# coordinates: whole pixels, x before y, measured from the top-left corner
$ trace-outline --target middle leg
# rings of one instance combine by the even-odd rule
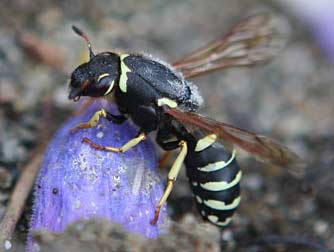
[[[141,142],[146,139],[146,133],[142,132],[136,137],[132,139],[125,144],[121,147],[120,148],[107,146],[100,145],[95,143],[88,138],[87,137],[83,138],[83,140],[82,141],[87,143],[92,147],[96,149],[123,153],[137,145]]]

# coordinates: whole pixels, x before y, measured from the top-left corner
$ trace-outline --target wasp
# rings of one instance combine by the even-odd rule
[[[166,151],[179,149],[178,155],[169,171],[166,188],[156,208],[155,215],[150,223],[154,224],[158,221],[160,210],[170,194],[183,163],[185,164],[186,170],[199,212],[203,219],[221,227],[229,224],[232,216],[240,201],[240,182],[242,173],[236,159],[235,147],[239,147],[261,160],[284,167],[288,167],[292,171],[297,172],[303,166],[300,157],[288,148],[267,137],[221,122],[212,119],[196,113],[203,101],[196,86],[191,83],[188,79],[216,70],[239,66],[249,66],[265,62],[279,50],[278,36],[279,32],[273,23],[273,19],[268,15],[259,15],[246,18],[238,24],[228,33],[170,65],[145,54],[108,52],[94,53],[89,39],[86,33],[73,25],[73,30],[86,41],[89,51],[90,57],[89,61],[78,66],[71,74],[69,99],[78,101],[81,96],[102,97],[114,101],[118,108],[120,114],[113,114],[102,108],[94,114],[90,120],[76,126],[72,131],[94,127],[98,124],[99,119],[103,117],[114,123],[120,124],[130,118],[139,128],[139,133],[121,147],[99,145],[88,138],[84,138],[83,142],[89,144],[92,148],[121,153],[125,152],[142,142],[152,131],[156,131],[156,141],[161,148]]]

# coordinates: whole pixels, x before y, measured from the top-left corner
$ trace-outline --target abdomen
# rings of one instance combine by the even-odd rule
[[[190,149],[185,160],[185,164],[190,184],[194,194],[197,207],[203,219],[208,221],[218,226],[225,226],[229,224],[232,216],[240,201],[240,188],[239,184],[242,174],[234,154],[227,151],[221,143],[216,143],[201,151],[195,151],[195,149]]]

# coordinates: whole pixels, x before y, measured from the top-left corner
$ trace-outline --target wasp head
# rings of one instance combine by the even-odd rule
[[[87,42],[88,50],[89,48],[90,58],[89,62],[84,63],[75,69],[71,76],[71,80],[69,86],[70,88],[69,99],[73,99],[74,101],[78,101],[81,96],[85,96],[98,97],[105,96],[112,92],[115,83],[119,76],[118,63],[119,65],[119,55],[109,52],[105,52],[95,55],[92,49],[91,44],[86,34],[78,28],[72,25],[73,30]]]
[[[75,101],[79,100],[81,96],[101,97],[110,94],[113,90],[114,86],[119,75],[118,70],[118,61],[119,63],[118,55],[107,52],[97,54],[97,55],[90,59],[90,61],[79,66],[74,70],[71,76],[71,80],[69,85],[70,89],[69,98]]]

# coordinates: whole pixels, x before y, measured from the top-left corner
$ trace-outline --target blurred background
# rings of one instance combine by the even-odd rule
[[[148,53],[171,63],[222,34],[243,18],[257,13],[272,12],[284,16],[291,26],[291,34],[285,49],[268,64],[250,68],[230,69],[191,80],[199,87],[206,103],[200,112],[215,118],[274,138],[294,149],[307,162],[306,175],[300,179],[293,178],[289,174],[274,167],[263,165],[244,155],[239,159],[244,175],[241,183],[243,201],[231,227],[223,230],[221,247],[223,251],[293,251],[274,246],[267,250],[263,247],[276,237],[293,237],[302,244],[298,251],[318,251],[304,244],[311,241],[328,248],[334,249],[334,218],[332,213],[334,205],[333,161],[334,147],[334,74],[333,70],[334,54],[334,1],[242,0],[231,1],[213,0],[189,0],[179,1],[145,0],[80,1],[2,0],[0,6],[0,216],[4,213],[15,182],[20,174],[22,165],[27,163],[36,146],[48,135],[53,133],[65,119],[69,117],[75,105],[67,99],[67,85],[69,77],[74,68],[87,58],[86,44],[70,29],[73,23],[89,34],[95,52],[119,49],[124,51]],[[174,220],[178,221],[190,213],[198,218],[184,172],[176,185],[169,203],[170,212]],[[24,243],[29,219],[30,207],[28,203],[26,212],[17,228],[18,240]],[[254,245],[253,241],[264,241],[264,245]]]

